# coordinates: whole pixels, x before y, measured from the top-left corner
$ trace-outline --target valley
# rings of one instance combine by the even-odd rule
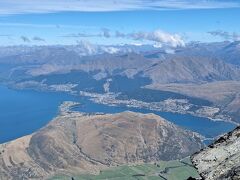
[[[66,180],[73,177],[73,178],[77,180],[94,179],[100,180],[107,179],[115,179],[130,180],[134,180],[138,179],[140,180],[144,179],[157,180],[173,180],[186,179],[190,177],[197,178],[199,178],[198,172],[196,170],[192,165],[190,160],[189,158],[185,158],[181,160],[169,161],[162,161],[152,164],[147,164],[127,166],[121,166],[101,171],[100,173],[95,175],[91,174],[77,175],[72,174],[70,175],[57,175],[53,177],[49,178],[49,180]]]

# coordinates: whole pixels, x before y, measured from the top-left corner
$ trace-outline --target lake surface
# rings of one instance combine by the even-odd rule
[[[85,112],[94,112],[115,113],[129,110],[137,112],[147,113],[151,112],[157,114],[170,121],[184,128],[192,130],[210,138],[215,137],[223,133],[230,131],[236,127],[235,125],[230,123],[224,122],[215,122],[205,118],[196,117],[191,115],[186,115],[164,112],[151,111],[149,110],[132,108],[122,107],[114,107],[105,105],[97,104],[89,100],[85,97],[80,97],[68,95],[64,93],[42,92],[35,91],[31,90],[15,90],[9,89],[4,86],[0,86],[0,143],[6,142],[32,133],[39,129],[45,125],[53,118],[57,115],[58,111],[58,106],[64,101],[76,101],[81,103],[81,105],[73,109],[75,110]]]

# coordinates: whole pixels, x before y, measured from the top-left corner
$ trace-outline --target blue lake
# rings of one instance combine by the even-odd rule
[[[163,112],[159,112],[141,109],[121,107],[115,107],[98,104],[94,103],[87,98],[81,97],[72,96],[62,93],[41,92],[29,90],[15,90],[9,89],[4,86],[0,86],[0,143],[6,142],[32,133],[39,129],[45,125],[53,118],[57,115],[58,111],[58,107],[62,102],[67,100],[76,101],[81,103],[81,105],[73,109],[83,112],[94,112],[115,113],[124,111],[128,110],[145,113],[149,113],[152,112],[161,116],[174,123],[187,129],[189,129],[199,133],[207,137],[215,137],[221,134],[229,131],[235,128],[236,126],[230,123],[224,122],[214,122],[206,118],[194,117],[196,116]]]

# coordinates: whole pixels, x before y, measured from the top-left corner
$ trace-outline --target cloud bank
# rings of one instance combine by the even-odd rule
[[[144,42],[149,42],[153,43],[158,46],[166,45],[169,46],[174,47],[181,46],[185,46],[185,43],[182,37],[178,34],[171,33],[165,32],[161,30],[149,31],[142,31],[130,33],[126,33],[118,31],[115,32],[115,34],[114,36],[110,29],[104,28],[102,28],[100,33],[94,34],[83,33],[69,34],[60,37],[73,38],[81,38],[92,37],[111,38],[119,38],[132,40]]]
[[[237,0],[43,0],[39,1],[33,0],[0,0],[0,14],[5,15],[13,14],[32,13],[46,13],[50,12],[73,11],[90,12],[113,11],[137,10],[150,9],[155,10],[178,9],[200,9],[221,8],[225,8],[240,7],[240,2]]]
[[[119,38],[125,38],[142,41],[150,41],[154,42],[158,44],[158,46],[164,45],[168,45],[174,47],[180,46],[184,46],[185,45],[184,41],[181,36],[177,34],[173,34],[159,30],[154,30],[156,31],[144,32],[145,31],[131,33],[127,34],[121,33],[123,32],[116,31],[115,36]]]

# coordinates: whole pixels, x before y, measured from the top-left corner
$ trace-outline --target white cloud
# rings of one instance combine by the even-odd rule
[[[236,0],[43,0],[39,1],[33,0],[0,0],[0,14],[5,15],[11,14],[32,13],[42,13],[64,11],[82,11],[86,12],[99,11],[113,11],[130,10],[153,9],[159,10],[172,9],[198,9],[217,8],[221,8],[240,7],[240,2]]]
[[[40,37],[36,36],[32,38],[32,40],[37,41],[44,41],[46,40]]]
[[[103,37],[108,38],[110,38],[111,37],[110,30],[106,28],[102,28],[103,36]]]
[[[114,54],[119,52],[121,50],[119,48],[113,47],[105,47],[103,46],[102,48],[104,52],[106,52],[110,54]]]
[[[181,36],[177,34],[173,34],[159,30],[155,30],[155,31],[148,32],[144,32],[144,31],[132,33],[126,34],[123,33],[118,31],[116,33],[116,37],[119,38],[125,38],[142,41],[150,41],[155,42],[158,46],[167,45],[174,47],[180,46],[184,46],[185,45],[184,41]]]
[[[23,40],[21,41],[28,43],[32,41],[28,38],[29,37],[24,36],[19,37]]]

